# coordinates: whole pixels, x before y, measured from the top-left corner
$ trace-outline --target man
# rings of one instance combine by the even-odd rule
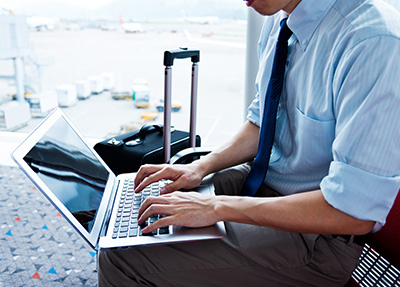
[[[207,226],[222,220],[226,223],[227,235],[224,239],[99,253],[99,286],[341,286],[345,284],[357,264],[362,248],[362,235],[380,230],[400,188],[400,122],[398,116],[400,104],[400,16],[390,6],[378,0],[248,0],[246,4],[263,15],[268,15],[259,42],[259,70],[256,81],[258,94],[249,108],[248,119],[235,137],[222,147],[192,164],[172,166],[142,166],[135,181],[137,192],[153,181],[167,178],[173,181],[163,189],[164,196],[148,198],[141,207],[139,224],[154,213],[168,215],[145,228],[142,232],[150,232],[159,227],[173,224],[191,227]],[[260,154],[270,163],[265,179],[255,196],[242,196],[242,187],[249,173],[249,165],[239,165],[253,160],[263,140],[262,123],[275,54],[279,50],[275,46],[282,25],[281,19],[288,17],[286,23],[293,35],[289,38],[284,81],[277,108],[275,136],[271,154]],[[207,197],[194,193],[176,191],[196,187],[205,176],[212,173],[218,197]]]

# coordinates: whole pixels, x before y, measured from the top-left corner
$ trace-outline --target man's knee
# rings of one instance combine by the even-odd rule
[[[116,265],[117,262],[121,264],[121,260],[116,252],[112,251],[107,252],[103,251],[99,251],[98,256],[98,287],[119,286],[131,286],[131,279],[123,272],[122,272],[121,268]]]

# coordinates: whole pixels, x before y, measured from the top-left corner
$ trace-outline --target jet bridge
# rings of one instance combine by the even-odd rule
[[[16,88],[17,102],[11,102],[0,105],[0,129],[13,130],[26,124],[30,118],[30,112],[29,105],[24,98],[24,71],[23,58],[29,54],[29,32],[26,17],[22,16],[8,15],[0,16],[0,60],[9,61],[13,61],[14,73],[10,75],[0,75],[0,80],[14,81]]]

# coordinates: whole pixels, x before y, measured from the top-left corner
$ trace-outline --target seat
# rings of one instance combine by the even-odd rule
[[[380,231],[366,236],[364,249],[360,257],[358,265],[354,271],[352,277],[346,285],[346,287],[357,286],[400,286],[400,227],[400,192],[399,192],[385,224]]]

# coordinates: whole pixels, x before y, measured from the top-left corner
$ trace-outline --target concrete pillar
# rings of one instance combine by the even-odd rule
[[[24,98],[24,70],[23,63],[21,57],[17,57],[13,59],[14,63],[15,78],[16,86],[16,90],[17,100],[21,102],[25,101]]]
[[[245,119],[247,114],[247,109],[254,97],[256,93],[255,84],[255,80],[258,68],[257,45],[262,26],[264,22],[265,17],[261,15],[256,12],[251,8],[248,9],[247,17],[246,54],[245,77],[245,84],[244,115]]]

